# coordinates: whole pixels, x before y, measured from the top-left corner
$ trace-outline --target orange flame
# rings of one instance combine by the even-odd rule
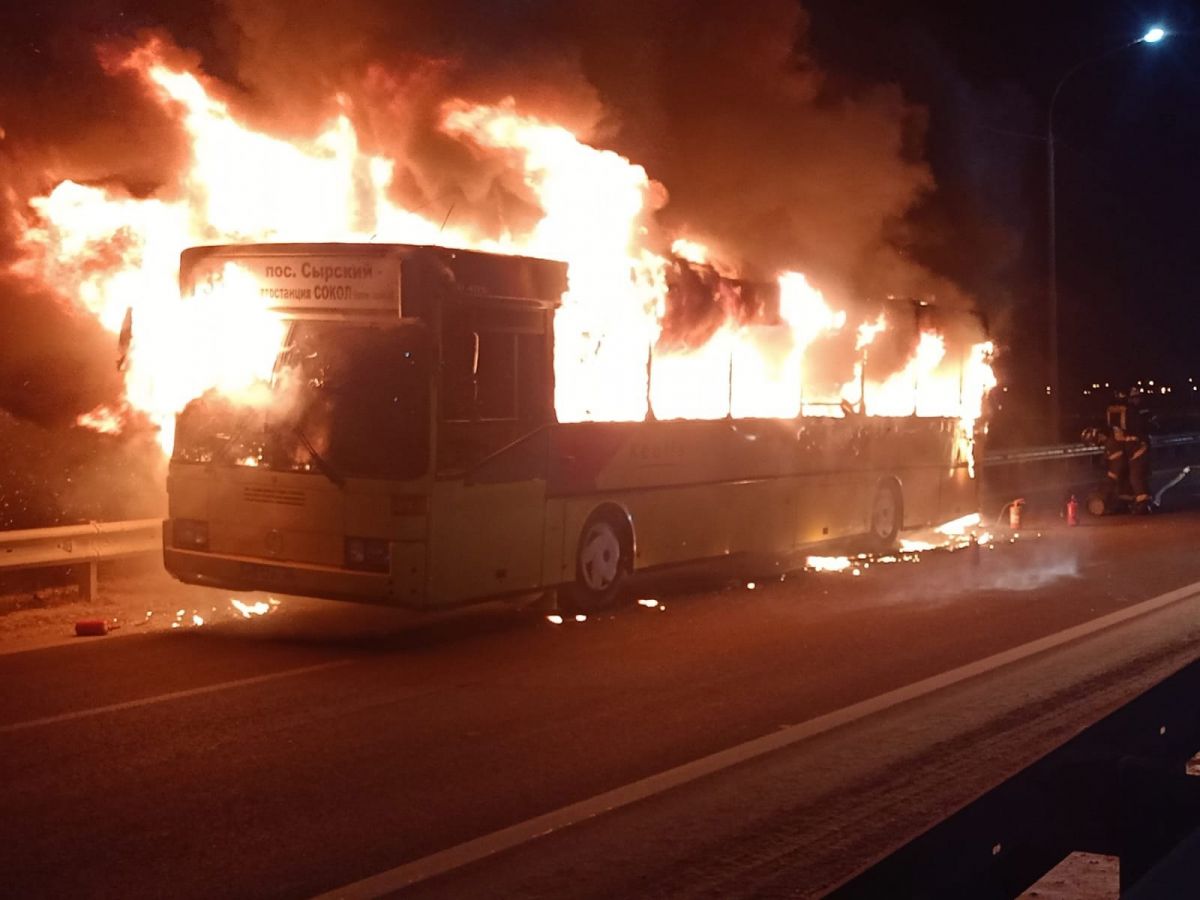
[[[19,271],[77,300],[115,334],[130,309],[135,332],[125,371],[126,401],[159,425],[162,445],[169,451],[173,417],[190,400],[212,387],[241,402],[257,402],[279,346],[283,325],[266,307],[250,302],[259,292],[237,282],[250,276],[230,266],[221,292],[180,299],[176,283],[179,252],[200,243],[285,240],[429,243],[544,256],[569,263],[569,287],[555,321],[557,415],[561,421],[740,416],[842,415],[841,400],[881,415],[959,416],[968,441],[985,394],[995,382],[990,369],[991,344],[974,345],[950,359],[944,335],[924,331],[908,364],[882,381],[864,380],[861,359],[845,361],[849,380],[838,396],[809,396],[805,387],[806,352],[814,342],[848,328],[848,319],[797,271],[779,275],[779,314],[776,323],[724,321],[701,347],[665,349],[658,347],[666,308],[668,257],[656,251],[650,220],[667,195],[642,167],[612,151],[591,147],[561,126],[520,113],[512,99],[491,106],[454,101],[443,107],[441,129],[485,158],[499,157],[518,172],[540,208],[541,218],[525,232],[481,238],[466,225],[449,229],[389,200],[394,161],[363,152],[349,114],[341,113],[310,141],[286,141],[248,128],[201,76],[163,64],[160,49],[152,42],[132,54],[125,63],[144,77],[190,137],[191,162],[177,186],[149,199],[66,181],[30,203],[37,219],[25,234]],[[726,272],[702,243],[680,234],[671,248],[674,256]],[[861,354],[889,324],[882,317],[855,325]],[[98,410],[79,418],[88,427],[108,428],[114,417]]]

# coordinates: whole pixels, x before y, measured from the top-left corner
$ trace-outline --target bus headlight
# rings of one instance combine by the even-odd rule
[[[385,539],[348,537],[345,540],[345,564],[348,568],[380,572],[387,572],[390,567],[390,543]]]
[[[179,549],[194,550],[207,550],[209,543],[208,523],[206,521],[186,519],[174,519],[172,526],[172,535],[174,546]]]

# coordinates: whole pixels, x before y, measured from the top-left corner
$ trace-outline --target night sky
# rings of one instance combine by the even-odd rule
[[[1004,380],[1031,389],[1043,378],[1037,367],[1044,349],[1047,254],[1045,113],[1055,84],[1075,63],[1091,59],[1064,85],[1056,107],[1060,327],[1064,390],[1094,379],[1125,382],[1137,378],[1200,379],[1195,349],[1200,319],[1195,313],[1197,262],[1195,218],[1200,205],[1200,121],[1195,114],[1200,94],[1200,11],[1192,3],[1115,1],[977,4],[914,1],[902,5],[809,0],[814,48],[826,65],[856,77],[898,80],[909,98],[929,108],[928,152],[939,190],[913,217],[924,225],[916,252],[975,292],[988,309],[1014,312],[1014,336],[1033,331],[1037,353],[1014,337]],[[1155,45],[1141,44],[1095,59],[1140,36],[1154,23],[1181,32]]]

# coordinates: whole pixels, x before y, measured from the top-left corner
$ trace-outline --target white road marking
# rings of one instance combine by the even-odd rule
[[[313,665],[279,671],[261,675],[194,688],[92,708],[73,711],[51,716],[4,725],[0,725],[0,734],[7,734],[59,723],[97,716],[109,713],[138,708],[211,693],[258,684],[293,676],[341,667],[352,663],[351,659],[342,659]]]
[[[323,894],[314,900],[355,900],[382,897],[610,811],[615,810],[902,704],[1074,641],[1189,598],[1200,596],[1200,581],[1115,612],[948,671],[735,746],[468,841]]]

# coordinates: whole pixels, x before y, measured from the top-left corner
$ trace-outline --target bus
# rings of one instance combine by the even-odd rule
[[[955,418],[927,416],[804,415],[791,419],[648,420],[632,422],[558,422],[554,410],[554,315],[568,282],[564,263],[428,246],[357,244],[254,244],[190,248],[181,254],[180,289],[190,299],[248,283],[286,322],[267,405],[240,406],[210,391],[179,413],[168,477],[169,510],[163,537],[165,568],[182,582],[241,591],[265,591],[433,610],[501,597],[525,597],[555,590],[564,606],[583,613],[603,609],[623,595],[631,575],[704,560],[750,555],[784,558],[830,542],[856,537],[882,550],[896,544],[901,529],[949,520],[977,510],[976,486]]]

